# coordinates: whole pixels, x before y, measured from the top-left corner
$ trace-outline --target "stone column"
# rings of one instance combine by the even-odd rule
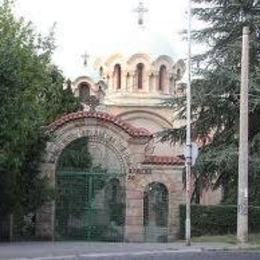
[[[153,91],[154,93],[158,92],[159,80],[159,73],[155,73],[154,76],[154,84]]]
[[[108,93],[111,93],[112,91],[111,89],[112,81],[109,73],[107,76],[107,83],[108,89]]]
[[[181,204],[185,205],[185,191],[183,190],[182,175],[181,171],[176,171],[176,172],[172,177],[170,181],[172,183],[169,187],[169,204],[168,225],[168,241],[171,242],[176,241],[178,238],[180,230],[180,206]]]
[[[156,75],[152,74],[149,76],[149,91],[150,93],[154,92],[155,82],[155,76]]]
[[[126,72],[125,82],[126,92],[129,92],[130,88],[130,82],[131,76],[130,78],[130,73]]]
[[[127,71],[122,71],[121,78],[121,88],[123,92],[127,92]]]
[[[144,237],[143,216],[143,192],[139,190],[134,189],[134,187],[127,187],[126,192],[126,208],[125,229],[125,241],[128,242],[142,242],[144,241]]]
[[[165,93],[163,94],[171,94],[171,82],[169,73],[166,74],[165,83],[165,88],[163,92]]]
[[[135,81],[136,76],[135,73],[130,73],[129,82],[130,83],[129,88],[129,92],[131,93],[135,92],[135,86],[136,88],[135,84],[136,80]]]

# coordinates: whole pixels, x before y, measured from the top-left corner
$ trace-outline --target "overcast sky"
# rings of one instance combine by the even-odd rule
[[[103,53],[111,44],[115,44],[120,37],[126,37],[130,27],[135,26],[136,14],[132,11],[138,4],[139,0],[41,0],[16,0],[16,11],[19,16],[23,16],[34,23],[36,30],[46,34],[55,22],[57,23],[56,30],[56,43],[58,47],[54,56],[54,61],[64,72],[66,77],[74,78],[80,74],[82,70],[82,62],[81,55],[86,51],[93,57]],[[172,44],[175,51],[182,53],[184,52],[183,44],[178,33],[187,26],[187,21],[185,13],[187,6],[187,0],[145,0],[144,3],[149,8],[149,12],[146,16],[146,23],[150,30],[164,34]]]

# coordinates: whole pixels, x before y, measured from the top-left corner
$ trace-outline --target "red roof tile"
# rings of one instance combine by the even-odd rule
[[[143,164],[163,165],[174,165],[183,166],[185,164],[185,160],[183,158],[176,156],[177,157],[162,156],[158,156],[153,155],[149,156],[146,156],[144,161]]]
[[[107,113],[103,112],[97,112],[82,111],[74,113],[68,114],[62,117],[50,125],[49,127],[51,131],[55,131],[67,123],[81,119],[88,118],[95,118],[105,122],[109,122],[114,124],[119,127],[125,131],[130,135],[134,137],[153,137],[153,134],[148,131],[147,129],[141,128],[137,128],[127,122],[124,121],[119,118]]]

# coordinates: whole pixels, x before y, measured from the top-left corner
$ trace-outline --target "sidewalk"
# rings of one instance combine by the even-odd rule
[[[26,259],[49,260],[55,259],[56,260],[67,259],[72,260],[81,258],[79,257],[92,258],[108,257],[113,260],[113,257],[123,257],[147,255],[162,253],[185,253],[211,251],[221,251],[252,250],[260,250],[259,246],[249,245],[241,246],[223,243],[194,243],[189,247],[186,246],[184,242],[166,243],[162,244],[154,243],[104,243],[82,242],[22,242],[20,243],[4,243],[0,244],[0,259]]]

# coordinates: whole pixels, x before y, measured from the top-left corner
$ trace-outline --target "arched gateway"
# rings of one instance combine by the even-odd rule
[[[182,190],[177,183],[182,181],[180,173],[184,162],[179,158],[169,158],[165,161],[161,158],[149,155],[149,145],[153,135],[146,130],[137,128],[109,114],[102,112],[78,112],[63,117],[50,126],[52,137],[46,148],[46,153],[41,168],[43,176],[48,176],[56,191],[56,200],[42,207],[37,216],[37,235],[42,238],[53,239],[123,241],[144,241],[143,202],[144,192],[148,184],[160,180],[166,187],[169,192],[169,211],[168,239],[176,233],[178,224],[176,218],[178,214],[179,197],[183,197]],[[167,168],[158,172],[158,166],[164,164]],[[176,204],[170,199],[175,192]],[[86,163],[88,152],[91,163]],[[75,153],[77,157],[70,157]],[[176,219],[171,220],[170,215]]]

